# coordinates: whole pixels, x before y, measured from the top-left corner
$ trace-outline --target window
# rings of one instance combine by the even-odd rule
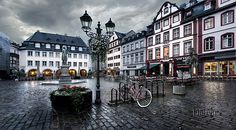
[[[179,56],[179,52],[180,48],[179,49],[179,44],[174,44],[173,47],[173,57]]]
[[[161,34],[157,34],[159,35],[156,35],[156,39],[154,40],[156,40],[156,44],[160,44],[161,42]]]
[[[49,61],[49,66],[52,67],[54,66],[53,61]]]
[[[73,58],[77,58],[77,54],[73,54]]]
[[[46,48],[49,49],[51,48],[51,45],[50,44],[46,44]]]
[[[169,57],[169,47],[164,47],[163,50],[163,57],[166,61]]]
[[[169,19],[165,19],[164,22],[164,27],[168,26],[169,24]]]
[[[68,65],[71,66],[71,62],[68,62]]]
[[[77,62],[73,62],[73,66],[76,67],[77,66]]]
[[[40,61],[35,61],[35,66],[40,66]]]
[[[127,64],[124,62],[126,61],[125,56],[123,56],[123,64]]]
[[[49,57],[54,57],[54,52],[49,52]]]
[[[33,52],[31,51],[26,52],[28,53],[28,56],[33,56]]]
[[[186,15],[188,17],[192,15],[192,11],[191,10],[187,12]]]
[[[135,44],[135,48],[138,49],[139,49],[139,42],[136,42]]]
[[[173,16],[173,23],[175,23],[179,21],[179,14],[177,14]]]
[[[40,43],[35,43],[35,48],[40,48]]]
[[[84,59],[87,59],[87,54],[84,54]]]
[[[123,52],[125,52],[125,46],[123,46]]]
[[[168,32],[164,32],[163,41],[164,42],[168,42],[169,40],[169,30]]]
[[[71,58],[72,56],[70,52],[68,55],[68,58]]]
[[[231,0],[221,0],[221,3],[224,3],[229,1]]]
[[[221,48],[224,49],[229,48],[233,48],[234,46],[234,34],[232,33],[228,33],[221,36]]]
[[[184,52],[185,56],[187,54],[189,54],[190,49],[192,46],[192,42],[190,41],[186,42],[184,44]]]
[[[234,11],[228,11],[224,13],[221,15],[221,25],[225,25],[230,24],[234,22]]]
[[[82,59],[82,54],[79,54],[79,58]]]
[[[208,37],[210,38],[206,38],[204,41],[205,46],[204,44],[204,50],[207,51],[215,50],[214,49],[214,37]]]
[[[131,64],[135,63],[134,62],[134,54],[131,54]]]
[[[138,57],[139,59],[138,53],[135,53],[135,63],[138,63]]]
[[[214,17],[211,17],[204,20],[204,28],[205,30],[209,29],[214,28]]]
[[[128,53],[129,49],[129,45],[126,46],[126,50]]]
[[[47,66],[47,62],[46,61],[42,61],[42,66]]]
[[[120,51],[120,47],[118,47],[118,51]]]
[[[140,62],[143,62],[144,60],[144,54],[143,50],[140,54]]]
[[[160,28],[160,21],[158,21],[155,25],[155,30],[161,29]]]
[[[60,45],[56,45],[55,48],[56,49],[60,49]]]
[[[148,40],[148,46],[152,46],[153,44],[153,37],[149,37]]]
[[[192,24],[187,24],[189,25],[185,25],[184,28],[184,36],[188,36],[192,34]]]
[[[40,51],[35,51],[35,57],[40,57]]]
[[[56,61],[56,67],[60,67],[60,62],[58,61]]]
[[[127,55],[127,59],[125,60],[127,60],[126,64],[129,64],[129,55]]]
[[[140,48],[143,48],[144,46],[144,41],[142,41],[144,40],[140,41]]]
[[[159,47],[155,49],[156,59],[160,59],[160,48]]]
[[[29,66],[33,66],[33,61],[27,61],[27,65]]]
[[[79,62],[79,67],[82,67],[82,62]]]
[[[47,57],[47,52],[42,52],[42,56],[45,57]]]
[[[173,39],[178,39],[180,37],[180,33],[179,28],[175,28],[177,29],[173,29]]]
[[[131,50],[132,50],[136,49],[134,48],[134,44],[131,44]]]
[[[71,49],[73,52],[75,50],[75,46],[72,46]]]
[[[153,58],[153,50],[151,49],[149,50],[148,51],[148,60],[152,60]]]
[[[56,52],[56,57],[59,58],[60,56],[60,52]]]
[[[169,12],[169,8],[167,7],[165,7],[164,10],[164,14],[167,14]]]
[[[80,50],[78,51],[82,51],[82,47],[77,48]]]

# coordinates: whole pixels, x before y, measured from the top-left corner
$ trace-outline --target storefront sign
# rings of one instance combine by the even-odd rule
[[[127,68],[136,68],[136,66],[127,66]]]

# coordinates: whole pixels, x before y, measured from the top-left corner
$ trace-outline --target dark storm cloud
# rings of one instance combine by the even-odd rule
[[[151,23],[156,14],[160,7],[164,2],[164,0],[0,0],[0,32],[6,33],[12,39],[20,43],[28,37],[38,30],[46,32],[62,34],[66,34],[74,36],[80,36],[86,41],[87,39],[85,35],[80,28],[81,28],[81,24],[78,18],[84,14],[84,10],[88,10],[89,15],[93,18],[93,29],[100,20],[103,26],[108,20],[111,17],[116,24],[116,31],[127,32],[130,30],[139,31],[146,28],[147,25]],[[172,1],[175,3],[179,3],[181,1]]]

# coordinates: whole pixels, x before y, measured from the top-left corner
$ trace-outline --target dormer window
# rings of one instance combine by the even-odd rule
[[[164,14],[167,14],[169,12],[169,8],[167,7],[165,7],[164,10]]]
[[[49,49],[51,48],[51,45],[50,44],[46,44],[46,48]]]
[[[79,47],[79,51],[82,51],[82,47]]]
[[[56,49],[60,49],[60,45],[56,45],[55,48]]]
[[[72,50],[74,51],[75,50],[75,46],[72,46],[71,49]]]
[[[40,48],[40,43],[35,43],[35,48]]]
[[[191,10],[187,12],[186,15],[187,16],[191,16],[192,15],[192,11]]]
[[[211,9],[211,2],[206,2],[204,7],[205,9],[206,10]]]

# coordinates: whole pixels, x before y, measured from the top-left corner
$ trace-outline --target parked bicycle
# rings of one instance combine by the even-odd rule
[[[131,82],[127,84],[129,85],[124,85],[119,91],[120,96],[123,101],[125,101],[125,98],[129,96],[133,98],[133,100],[137,102],[137,104],[141,107],[145,107],[149,106],[152,101],[152,93],[146,88],[142,85],[135,86],[137,85],[134,84],[136,83],[131,80],[129,81]]]

